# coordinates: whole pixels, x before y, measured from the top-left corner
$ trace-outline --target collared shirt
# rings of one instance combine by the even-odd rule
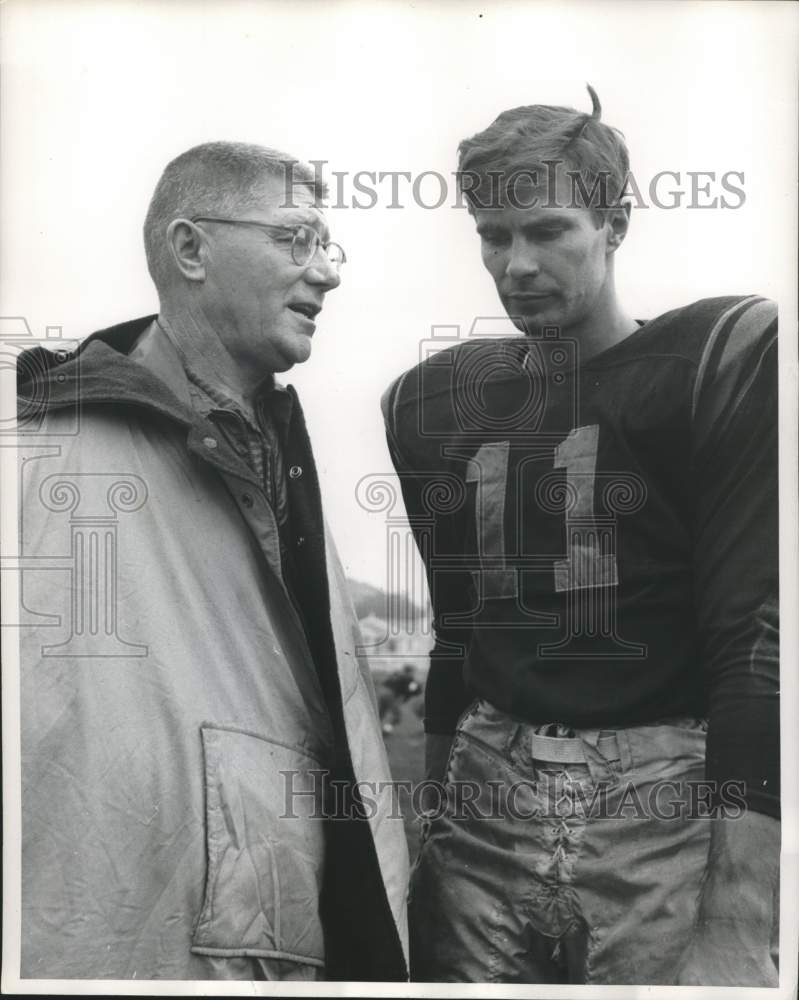
[[[144,364],[162,378],[179,397],[201,416],[212,420],[233,450],[243,458],[255,473],[275,514],[281,538],[281,548],[285,563],[289,518],[289,508],[283,450],[292,410],[291,395],[272,378],[266,382],[255,402],[254,413],[250,414],[242,402],[236,399],[220,385],[211,383],[208,373],[200,373],[198,365],[189,360],[181,349],[168,325],[156,321],[141,335],[129,357]]]
[[[190,384],[190,395],[193,409],[214,422],[235,452],[247,462],[256,474],[275,513],[280,531],[284,535],[289,516],[288,499],[282,442],[285,441],[291,414],[291,398],[283,387],[272,381],[264,387],[255,402],[254,418],[220,387],[212,385],[189,364],[184,362],[184,369]]]

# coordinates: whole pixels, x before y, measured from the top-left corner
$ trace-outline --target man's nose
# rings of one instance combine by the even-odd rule
[[[328,257],[320,245],[306,267],[305,280],[313,284],[321,286],[326,290],[337,288],[341,281],[341,276],[338,268]]]
[[[538,275],[540,271],[540,265],[536,246],[525,240],[514,240],[512,244],[506,270],[508,276],[515,279]]]

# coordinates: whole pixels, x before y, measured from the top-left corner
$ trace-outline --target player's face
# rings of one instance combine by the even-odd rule
[[[591,211],[583,207],[551,205],[541,195],[535,207],[502,207],[477,209],[475,215],[484,263],[494,280],[503,306],[517,327],[527,333],[533,333],[546,326],[557,326],[563,331],[577,333],[581,324],[602,313],[605,304],[613,294],[613,277],[610,262],[615,245],[611,240],[612,230],[608,223],[599,227]],[[533,203],[533,197],[517,198],[517,206]]]

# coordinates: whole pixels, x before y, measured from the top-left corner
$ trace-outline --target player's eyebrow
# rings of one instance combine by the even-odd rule
[[[545,217],[538,218],[525,223],[521,227],[524,232],[544,229],[561,228],[570,228],[574,225],[571,220],[559,214],[553,213]]]
[[[502,225],[498,223],[490,222],[485,222],[487,223],[478,224],[476,228],[477,234],[482,236],[485,235],[501,233],[508,231],[508,227]]]
[[[530,217],[524,220],[524,225],[550,225],[554,223],[571,223],[571,215],[568,206],[562,206],[540,205],[535,208],[534,214]]]
[[[546,215],[540,216],[523,223],[520,228],[523,233],[532,235],[548,230],[563,230],[573,228],[575,224],[574,220],[559,212],[551,212]],[[476,227],[477,234],[482,237],[487,237],[508,234],[512,227],[496,222],[485,222]]]

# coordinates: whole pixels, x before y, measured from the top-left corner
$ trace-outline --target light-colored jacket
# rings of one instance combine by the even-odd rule
[[[208,420],[199,419],[163,382],[125,355],[149,319],[95,334],[75,357],[51,368],[43,355],[26,369],[39,374],[20,390],[29,427],[21,465],[21,555],[23,559],[21,654],[22,750],[22,976],[38,978],[259,978],[258,963],[280,959],[328,970],[330,978],[399,979],[405,978],[407,855],[401,819],[389,818],[391,792],[363,795],[367,819],[322,820],[325,769],[333,765],[355,782],[387,783],[390,778],[367,665],[356,653],[360,637],[340,562],[323,527],[310,445],[301,460],[307,482],[306,561],[330,604],[318,616],[329,644],[346,740],[334,737],[336,708],[327,704],[301,621],[281,579],[276,521],[256,481]],[[336,957],[324,953],[334,936]]]

